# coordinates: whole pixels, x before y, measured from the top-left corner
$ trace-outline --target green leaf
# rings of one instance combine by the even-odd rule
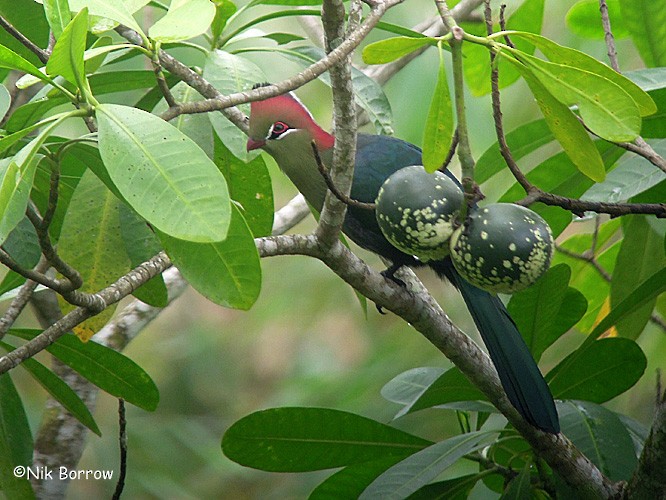
[[[279,5],[296,6],[300,6],[321,5],[322,0],[254,0],[251,5]]]
[[[253,413],[234,423],[226,432],[222,440],[222,450],[227,457],[241,465],[267,471],[286,472],[300,472],[325,469],[367,462],[392,457],[406,457],[428,446],[431,442],[368,418],[339,410],[319,408],[276,408]]]
[[[63,116],[67,115],[66,113],[62,113],[47,118],[18,131],[4,137],[0,138],[0,152],[4,152],[28,134],[36,129],[61,118]]]
[[[653,114],[647,117],[643,118],[643,125],[641,131],[641,135],[645,138],[662,138],[666,137],[666,88],[654,90],[649,92],[650,97],[652,98],[658,110]]]
[[[82,9],[72,20],[63,31],[61,36],[55,46],[46,66],[47,73],[50,75],[60,75],[70,82],[76,85],[81,89],[86,89],[87,85],[85,81],[84,56],[88,25],[88,13],[87,9]]]
[[[581,0],[574,4],[566,14],[566,23],[569,29],[575,34],[584,38],[599,40],[603,40],[605,35],[602,25],[598,0]],[[614,38],[619,39],[625,38],[629,36],[629,32],[625,24],[623,16],[621,14],[619,0],[606,0]]]
[[[236,12],[237,8],[233,2],[229,0],[214,0],[216,11],[213,21],[211,25],[211,30],[214,42],[211,46],[216,47],[219,39],[230,17]]]
[[[3,45],[0,45],[0,68],[6,68],[12,70],[22,71],[31,75],[35,76],[41,80],[49,83],[53,81],[35,66],[27,60]]]
[[[579,170],[593,180],[600,182],[605,178],[605,171],[602,160],[586,130],[570,109],[551,93],[533,73],[530,69],[516,62],[516,66],[528,84],[541,109],[547,124],[557,140]]]
[[[586,314],[576,327],[582,332],[589,333],[593,327],[593,323],[598,316],[602,306],[609,296],[610,285],[589,262],[571,257],[557,250],[552,261],[553,266],[563,263],[567,264],[572,270],[570,285],[583,293],[588,303],[588,309]],[[615,240],[622,221],[617,217],[606,222],[601,225],[596,237],[595,258],[606,271],[612,273],[615,264],[619,242],[609,243],[611,237]],[[581,255],[591,249],[593,245],[593,234],[576,234],[559,244],[561,248],[576,255]]]
[[[568,401],[557,404],[563,434],[567,436],[581,452],[591,460],[606,475],[613,481],[628,480],[631,476],[637,464],[637,460],[633,450],[633,444],[628,432],[617,416],[612,412],[596,404],[583,401]]]
[[[540,82],[554,97],[567,106],[578,105],[580,114],[589,129],[602,138],[615,142],[630,141],[636,138],[640,132],[641,124],[640,111],[634,99],[621,87],[604,77],[583,69],[562,64],[548,62],[514,50],[512,54],[531,71]],[[520,33],[513,33],[513,37],[520,37]]]
[[[0,116],[4,116],[8,110],[10,106],[11,102],[11,97],[9,92],[4,85],[0,85]]]
[[[519,160],[544,145],[552,142],[555,138],[547,124],[546,120],[542,119],[526,123],[506,134],[506,140],[509,147],[515,160]],[[506,163],[500,152],[499,144],[495,141],[479,158],[475,166],[475,181],[480,184],[486,181],[499,172],[506,169]]]
[[[401,460],[403,456],[391,456],[382,459],[351,465],[346,467],[332,475],[316,487],[309,496],[307,500],[328,500],[348,498],[358,498],[365,488],[378,476],[383,472]]]
[[[112,20],[117,23],[122,24],[138,32],[145,39],[145,34],[132,15],[134,6],[128,1],[116,1],[110,2],[106,0],[69,0],[70,7],[73,11],[77,12],[87,7],[90,15]],[[99,28],[93,32],[101,30],[101,31],[113,29],[113,24]],[[138,5],[148,3],[143,1],[138,3]]]
[[[148,33],[149,37],[157,41],[164,43],[185,40],[195,37],[205,32],[213,21],[216,11],[215,5],[209,0],[172,0],[167,14],[151,26]]]
[[[211,242],[222,241],[226,236],[230,218],[230,205],[226,181],[215,165],[193,141],[177,129],[154,115],[134,108],[119,105],[103,104],[97,108],[99,131],[99,149],[109,176],[124,198],[139,214],[159,230],[175,238],[198,242]]]
[[[656,68],[645,68],[624,73],[624,76],[628,78],[638,85],[643,90],[646,92],[666,88],[666,68],[662,67]]]
[[[423,165],[426,171],[432,173],[443,165],[452,143],[454,132],[453,108],[445,68],[442,46],[439,43],[439,69],[437,82],[424,128],[423,147]]]
[[[551,62],[573,67],[593,73],[614,83],[625,91],[634,100],[640,111],[641,116],[653,114],[656,110],[655,104],[647,93],[631,80],[594,58],[580,51],[559,45],[545,37],[531,33],[518,33],[512,32],[511,34],[528,41],[536,46]]]
[[[84,74],[91,74],[96,73],[98,69],[102,66],[106,58],[107,53],[105,52],[92,56],[89,52],[87,55],[84,51]],[[95,51],[98,49],[113,47],[113,39],[108,36],[102,36],[96,40],[91,47],[91,51]]]
[[[458,500],[466,500],[470,495],[471,491],[482,476],[478,474],[467,475],[433,483],[424,486],[408,497],[409,500],[430,500],[435,499]]]
[[[489,440],[489,434],[485,431],[480,431],[457,436],[441,441],[411,455],[382,474],[365,489],[359,499],[379,499],[388,500],[405,498],[427,484],[465,455],[486,446]]]
[[[0,377],[0,490],[9,498],[29,499],[35,497],[29,482],[25,476],[16,477],[13,471],[16,466],[28,466],[32,463],[33,442],[28,420],[20,397],[8,373],[3,373]]]
[[[611,304],[613,308],[634,292],[638,285],[666,266],[666,256],[664,252],[663,235],[655,231],[647,221],[647,216],[635,215],[624,220],[623,228],[624,238],[618,256],[611,283]],[[616,327],[620,336],[637,339],[649,320],[656,301],[651,300],[617,323]]]
[[[159,400],[159,393],[156,386],[148,374],[131,359],[111,349],[92,341],[83,344],[77,337],[70,335],[63,335],[46,350],[99,388],[113,396],[124,399],[128,402],[148,411],[154,411],[157,407]],[[42,332],[38,330],[12,329],[9,333],[25,340],[30,340]]]
[[[406,405],[397,416],[415,412],[420,410],[450,403],[465,401],[487,401],[487,397],[477,388],[462,373],[458,368],[451,368],[445,372],[427,387],[423,391],[411,404]]]
[[[56,40],[58,40],[66,27],[72,19],[69,5],[67,0],[44,0],[44,8],[49,25]]]
[[[120,233],[119,207],[121,203],[91,171],[85,171],[71,200],[70,207],[65,217],[58,247],[61,258],[79,271],[83,280],[82,292],[94,293],[107,286],[122,276],[131,268]],[[86,341],[106,324],[115,310],[115,304],[108,307],[101,313],[86,320],[72,329],[82,341]],[[60,303],[64,313],[71,310],[75,307],[61,299]]]
[[[151,231],[147,223],[125,204],[119,204],[119,217],[120,231],[126,252],[132,269],[151,258],[162,250],[159,240],[155,234]],[[168,303],[168,292],[161,274],[154,277],[133,292],[134,296],[143,302],[154,307],[166,307]]]
[[[61,122],[76,112],[69,112],[61,115],[42,130],[38,136],[25,146],[12,158],[0,162],[0,206],[0,243],[4,242],[10,233],[24,216],[28,202],[39,158],[37,152],[53,129],[58,126]]]
[[[565,153],[557,153],[530,170],[526,175],[529,181],[545,191],[571,198],[579,198],[589,187],[593,185],[593,181],[581,173]],[[571,213],[564,210],[559,207],[536,204],[530,207],[542,216],[550,224],[554,236],[558,236],[571,222]],[[617,160],[626,152],[622,149],[605,141],[598,140],[593,143],[602,159],[605,170],[610,170]],[[515,182],[509,190],[499,198],[499,202],[513,202],[525,197],[525,192],[521,185]]]
[[[594,184],[582,195],[581,200],[600,201],[613,203],[624,202],[666,180],[666,174],[641,157],[633,155],[627,155],[619,162],[617,167],[610,172],[603,183]],[[666,138],[658,141],[650,141],[650,144],[659,155],[666,156]]]
[[[357,103],[365,110],[377,133],[389,135],[393,134],[392,123],[393,119],[390,104],[381,86],[362,72],[352,67],[352,83]],[[306,67],[306,66],[316,62],[325,56],[323,50],[313,47],[297,47],[289,50],[280,50],[280,53]],[[331,83],[329,75],[327,71],[318,78],[330,87]]]
[[[666,268],[662,268],[635,288],[632,293],[623,300],[615,305],[611,310],[597,325],[587,338],[585,342],[591,342],[619,321],[627,317],[645,304],[650,304],[662,293],[666,292]]]
[[[214,152],[214,135],[210,121],[204,112],[195,114],[182,114],[170,122],[175,127],[193,140],[206,154],[209,158],[213,158]],[[173,96],[177,102],[183,103],[200,101],[204,98],[191,87],[184,82],[178,82],[171,90]],[[169,106],[163,98],[153,110],[153,113],[158,115],[167,110]]]
[[[175,239],[159,232],[160,239],[167,253],[186,279],[195,289],[214,303],[227,307],[248,310],[257,299],[261,288],[261,270],[259,257],[252,234],[238,208],[233,205],[231,221],[227,237],[224,241],[215,243],[199,243]]]
[[[305,40],[305,38],[301,36],[289,33],[285,33],[277,32],[275,33],[265,34],[263,38],[273,39],[278,45],[284,45],[292,42]]]
[[[491,89],[490,81],[491,75],[491,69],[489,55],[487,49],[479,44],[466,43],[462,45],[465,58],[464,68],[465,81],[474,96],[480,96],[490,93]],[[542,28],[544,14],[545,0],[525,0],[507,19],[507,29],[529,32],[540,33]],[[520,73],[502,57],[494,62],[498,65],[499,75],[499,89],[505,88],[519,79]],[[464,30],[472,34],[485,37],[487,33],[484,23],[463,23]],[[516,38],[513,42],[519,50],[530,54],[534,53],[534,48],[523,40]],[[494,31],[498,31],[500,26],[494,25]]]
[[[572,353],[559,363],[546,377],[554,398],[559,399],[578,399],[601,403],[605,402],[623,393],[635,384],[643,374],[647,365],[647,359],[638,345],[630,339],[618,338],[605,338],[583,346]]]
[[[529,288],[513,295],[507,307],[510,314],[515,321],[533,356],[537,362],[545,350],[570,329],[583,317],[587,308],[587,299],[577,290],[568,286],[571,274],[570,268],[564,263],[550,268],[545,275]]]
[[[429,45],[433,46],[437,44],[437,39],[428,37],[421,37],[415,38],[404,36],[400,36],[379,41],[370,44],[365,47],[362,52],[363,61],[367,64],[383,64],[391,62],[425,46]]]
[[[13,230],[3,245],[3,249],[23,268],[32,268],[37,264],[41,256],[41,250],[36,232],[33,226],[25,216]]]
[[[531,486],[531,476],[530,472],[531,468],[531,464],[527,463],[521,470],[519,474],[511,480],[499,500],[531,500],[534,498]]]
[[[86,145],[78,144],[69,147],[67,151],[60,161],[60,180],[58,188],[58,202],[55,213],[49,228],[49,233],[54,243],[58,241],[66,213],[73,193],[84,172],[88,167],[87,161],[90,157],[86,156],[84,161],[79,159],[79,150],[86,149],[97,152],[96,148]],[[43,160],[38,165],[32,192],[31,198],[43,214],[47,210],[51,181],[51,163]],[[51,136],[51,140],[55,146],[55,137]],[[95,158],[101,163],[98,153]]]
[[[240,205],[240,209],[254,237],[268,236],[272,232],[274,209],[273,194],[271,180],[266,164],[262,156],[258,156],[246,163],[236,158],[215,135],[215,152],[214,161],[227,180],[231,198]]]
[[[446,371],[442,368],[436,367],[421,367],[408,370],[396,376],[384,385],[381,390],[381,394],[386,400],[403,405],[410,405],[420,397],[426,389],[442,375]]]
[[[45,390],[81,423],[97,435],[101,437],[101,432],[92,415],[77,393],[72,390],[63,380],[50,370],[33,358],[30,358],[23,361],[21,365]],[[14,350],[15,347],[0,341],[0,346],[8,352]]]
[[[248,59],[219,50],[211,52],[205,63],[203,76],[219,91],[224,95],[249,90],[255,84],[266,80],[262,70]],[[258,155],[256,151],[248,153],[246,149],[247,137],[221,113],[217,112],[207,114],[216,133],[228,149],[238,158],[246,162]],[[249,114],[249,104],[238,106],[245,114]]]
[[[631,34],[633,40],[646,66],[653,67],[666,67],[666,11],[661,3],[650,0],[619,0],[621,15],[625,25]]]

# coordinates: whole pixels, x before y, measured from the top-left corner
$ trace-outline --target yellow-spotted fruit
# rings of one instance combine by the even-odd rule
[[[549,268],[554,248],[553,238],[550,228],[543,218],[530,209],[510,203],[496,203],[472,210],[464,224],[456,230],[450,240],[451,256],[455,268],[466,280],[478,287],[494,293],[512,293],[525,289],[537,281]]]
[[[386,179],[379,192],[376,202],[376,216],[380,229],[389,242],[401,251],[414,256],[425,262],[444,258],[449,252],[448,241],[454,230],[454,219],[464,200],[463,192],[453,180],[441,172],[427,173],[421,165],[403,167]]]

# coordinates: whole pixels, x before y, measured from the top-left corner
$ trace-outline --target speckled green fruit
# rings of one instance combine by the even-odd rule
[[[422,166],[409,166],[399,170],[386,179],[379,192],[376,202],[376,217],[383,234],[396,248],[425,262],[444,258],[449,252],[448,241],[454,230],[453,221],[464,200],[463,192],[454,181],[441,172],[427,173]]]
[[[538,280],[548,269],[553,255],[554,245],[551,230],[543,218],[530,209],[515,204],[497,203],[473,210],[465,224],[456,230],[450,240],[451,256],[455,268],[467,281],[482,289],[497,293],[513,293],[528,287]]]

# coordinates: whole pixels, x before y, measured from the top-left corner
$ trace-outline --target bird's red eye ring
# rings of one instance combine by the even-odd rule
[[[271,126],[267,139],[277,139],[283,134],[288,131],[290,127],[285,123],[281,121],[277,121]]]

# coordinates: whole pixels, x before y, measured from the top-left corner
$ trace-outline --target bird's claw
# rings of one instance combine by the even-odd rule
[[[399,278],[395,276],[395,272],[402,266],[400,265],[394,265],[390,267],[380,272],[380,273],[384,278],[389,280],[393,282],[397,285],[402,288],[408,288],[405,282]],[[379,313],[383,315],[387,314],[381,305],[376,304],[376,308]]]

